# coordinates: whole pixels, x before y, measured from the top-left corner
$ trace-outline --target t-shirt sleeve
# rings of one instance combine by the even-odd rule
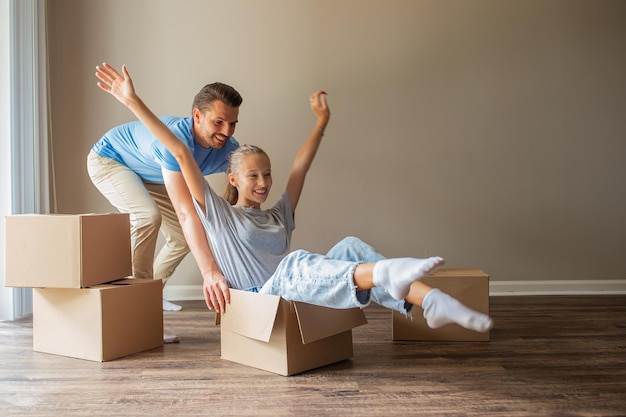
[[[294,216],[291,205],[291,201],[289,195],[287,191],[285,191],[280,198],[276,203],[272,209],[280,213],[283,218],[284,224],[289,234],[295,229],[295,223]]]
[[[172,116],[163,116],[159,118],[175,136],[191,150],[193,146],[193,142],[192,123],[191,118],[183,118]],[[164,144],[152,137],[156,140],[153,141],[151,149],[154,160],[161,168],[171,171],[180,172],[181,168],[175,158],[170,152]]]
[[[153,144],[152,150],[154,157],[155,161],[163,168],[170,171],[181,172],[181,168],[175,158],[160,141]]]
[[[205,182],[205,208],[204,212],[198,203],[194,198],[193,201],[194,205],[198,214],[203,221],[208,221],[214,224],[220,223],[220,224],[224,222],[225,213],[230,209],[230,204],[215,192],[210,186],[206,180]]]

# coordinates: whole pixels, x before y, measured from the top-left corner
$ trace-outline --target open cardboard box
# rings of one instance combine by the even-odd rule
[[[81,288],[89,287],[132,275],[129,214],[113,213],[111,214],[83,214],[79,215],[41,214],[30,214],[6,216],[6,261],[5,286],[10,287]]]
[[[443,268],[421,281],[434,288],[438,288],[442,291],[450,295],[469,307],[485,314],[489,314],[489,275],[480,269],[447,269]],[[448,341],[489,341],[490,337],[489,332],[481,333],[472,331],[455,324],[450,324],[438,329],[432,329],[428,327],[424,318],[422,309],[416,306],[412,310],[412,319],[396,311],[392,312],[392,340]]]
[[[289,302],[278,296],[262,294],[230,289],[231,302],[227,307],[226,312],[217,318],[221,326],[221,357],[227,360],[287,376],[348,359],[353,357],[352,328],[368,323],[362,309],[334,309],[298,302]]]
[[[107,361],[163,345],[162,280],[123,279],[112,283],[86,288],[76,288],[63,289],[53,288],[33,289],[33,347],[35,351],[95,361]]]

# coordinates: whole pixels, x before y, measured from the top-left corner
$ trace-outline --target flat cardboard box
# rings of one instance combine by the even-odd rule
[[[112,283],[79,289],[61,289],[53,288],[33,289],[33,347],[34,351],[96,361],[107,361],[161,346],[163,339],[162,280],[124,279]]]
[[[231,302],[220,318],[221,326],[221,358],[227,360],[286,376],[292,375],[353,357],[352,328],[368,323],[362,309],[334,309],[298,302],[289,302],[278,296],[254,293],[230,289]]]
[[[441,269],[421,281],[432,287],[437,288],[457,299],[467,306],[482,313],[489,314],[489,275],[480,269]],[[450,324],[438,329],[432,329],[428,327],[423,316],[423,310],[416,305],[412,311],[412,319],[399,312],[393,311],[392,316],[392,340],[446,341],[489,341],[490,337],[489,332],[482,333],[469,330],[455,324]]]
[[[49,215],[31,214],[6,216],[6,263],[5,286],[9,287],[58,288],[86,288],[132,275],[129,214],[113,213],[111,214]]]

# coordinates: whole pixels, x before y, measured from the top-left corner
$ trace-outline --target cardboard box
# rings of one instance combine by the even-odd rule
[[[334,309],[298,302],[289,302],[280,297],[230,289],[231,302],[226,311],[221,317],[221,358],[282,375],[288,376],[347,359],[353,357],[352,328],[368,323],[362,309]]]
[[[118,281],[89,288],[71,289],[44,288],[33,290],[33,347],[35,351],[95,361],[107,361],[163,345],[162,280],[132,279],[124,279]]]
[[[85,288],[132,275],[130,240],[130,223],[128,214],[115,213],[110,214],[56,215],[44,215],[32,214],[6,216],[6,263],[5,286],[10,287]]]
[[[437,288],[457,299],[467,306],[482,313],[489,314],[489,275],[480,269],[441,269],[421,281],[432,287]],[[412,311],[413,320],[400,313],[393,310],[392,317],[392,340],[448,341],[488,341],[490,337],[489,332],[481,333],[472,331],[455,324],[450,324],[438,329],[432,329],[428,327],[423,316],[423,310],[416,305]]]

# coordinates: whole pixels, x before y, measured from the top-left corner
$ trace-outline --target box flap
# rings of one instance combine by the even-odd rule
[[[300,302],[293,302],[303,343],[305,344],[317,341],[344,332],[353,328],[368,323],[364,313],[361,308],[341,309],[336,309],[318,306]]]
[[[226,308],[226,312],[221,315],[220,319],[222,327],[227,329],[232,332],[257,340],[268,342],[272,333],[281,297],[265,294],[261,294],[240,290],[230,289],[231,302]]]

